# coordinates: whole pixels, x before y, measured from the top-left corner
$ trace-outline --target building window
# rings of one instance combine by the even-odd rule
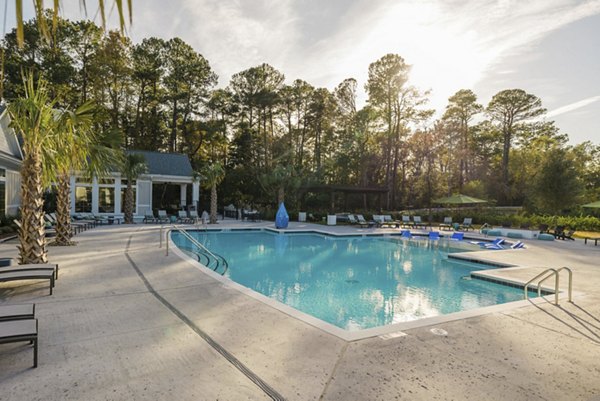
[[[115,213],[115,187],[99,187],[99,200],[98,205],[100,213]]]
[[[92,188],[89,186],[76,186],[75,191],[75,212],[83,212],[88,213],[92,211]]]

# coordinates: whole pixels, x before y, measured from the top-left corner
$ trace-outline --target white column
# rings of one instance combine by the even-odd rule
[[[195,209],[196,208],[197,210],[198,206],[199,197],[200,189],[200,185],[199,181],[195,181],[193,182],[192,191],[192,203]]]
[[[73,174],[70,177],[70,213],[73,214],[75,213],[76,191],[76,178]]]
[[[96,214],[99,213],[99,186],[98,181],[96,177],[93,177],[92,184],[92,213]]]
[[[182,208],[185,208],[186,204],[187,184],[180,184],[180,204]]]
[[[122,207],[121,186],[121,177],[115,177],[115,209],[114,213],[117,214],[121,214],[122,212]]]

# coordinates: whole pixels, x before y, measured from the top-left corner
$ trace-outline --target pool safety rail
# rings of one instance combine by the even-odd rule
[[[551,278],[554,277],[555,281],[554,287],[555,305],[559,305],[559,292],[560,272],[564,270],[568,271],[568,276],[569,280],[568,285],[568,302],[572,302],[572,282],[573,274],[571,269],[567,267],[562,267],[558,269],[550,268],[545,270],[534,277],[526,283],[524,287],[524,291],[525,299],[528,300],[528,287],[535,281],[539,279],[537,284],[538,296],[541,296],[541,289],[542,283]]]
[[[228,261],[222,256],[212,252],[193,237],[189,233],[184,227],[173,225],[168,228],[165,233],[166,253],[168,257],[169,251],[169,244],[168,237],[170,232],[175,231],[180,233],[198,249],[188,248],[181,248],[194,254],[199,262],[210,269],[222,275],[224,275],[228,269]],[[163,228],[161,225],[161,248],[162,246],[162,234]]]

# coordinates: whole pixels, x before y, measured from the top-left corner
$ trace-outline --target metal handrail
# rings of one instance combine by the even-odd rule
[[[555,288],[554,292],[555,298],[555,304],[559,305],[560,272],[565,269],[569,274],[568,297],[568,302],[572,302],[572,278],[573,274],[571,269],[567,267],[562,267],[558,269],[551,268],[547,269],[540,273],[530,280],[524,285],[524,291],[525,299],[528,300],[528,286],[536,280],[540,279],[537,284],[538,296],[541,296],[541,291],[542,283],[554,276],[555,280]]]
[[[560,277],[560,272],[564,270],[568,272],[569,276],[568,293],[568,302],[572,302],[572,280],[573,274],[571,269],[565,266],[560,268],[556,270],[556,287],[558,290],[559,284],[558,284]],[[542,283],[541,282],[545,281],[545,279],[538,283],[538,285]],[[538,294],[540,290],[538,286]],[[558,306],[558,301],[556,303]]]
[[[221,255],[217,255],[212,252],[189,234],[185,228],[176,225],[172,225],[167,231],[165,235],[166,249],[166,256],[168,256],[169,249],[169,245],[168,236],[171,231],[176,230],[180,232],[194,245],[201,249],[206,253],[210,255],[215,261],[216,265],[213,271],[216,271],[221,263],[224,265],[224,269],[223,274],[228,270],[228,264],[225,258]],[[162,242],[162,227],[161,225],[161,244]],[[210,259],[207,266],[208,268],[210,264]]]

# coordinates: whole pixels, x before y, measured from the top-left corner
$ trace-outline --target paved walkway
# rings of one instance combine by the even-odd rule
[[[60,276],[53,296],[48,296],[46,283],[25,285],[0,283],[0,303],[36,302],[40,328],[39,368],[31,370],[32,348],[23,344],[0,345],[0,400],[257,400],[281,397],[292,400],[590,400],[600,395],[600,248],[581,242],[528,243],[528,249],[520,251],[487,252],[481,256],[529,267],[503,270],[498,273],[516,279],[527,279],[543,267],[571,266],[575,271],[575,290],[585,294],[577,296],[574,304],[563,303],[560,308],[547,303],[435,325],[448,333],[444,336],[436,335],[427,327],[409,330],[403,335],[384,340],[378,337],[348,343],[221,284],[173,254],[167,257],[159,246],[158,227],[149,225],[117,225],[92,229],[77,236],[77,247],[50,247],[50,261],[60,264]],[[1,257],[16,256],[15,244],[0,244]],[[338,232],[356,229],[335,227]],[[311,226],[295,224],[295,229]]]

